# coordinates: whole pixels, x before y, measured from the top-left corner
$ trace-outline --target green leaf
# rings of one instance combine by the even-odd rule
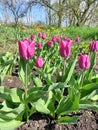
[[[23,98],[24,92],[18,88],[14,88],[10,89],[6,87],[2,86],[0,88],[0,97],[6,100],[14,102],[21,102]]]
[[[94,110],[98,110],[98,102],[93,103],[92,101],[88,100],[82,100],[84,101],[80,101],[80,109],[85,109]]]
[[[50,112],[45,104],[45,101],[44,100],[40,98],[37,102],[34,103],[35,109],[39,112],[46,114],[50,114]]]
[[[35,85],[35,86],[40,87],[42,86],[42,83],[41,79],[37,77],[33,77],[33,81]]]
[[[79,118],[79,116],[75,116],[69,117],[71,116],[64,116],[66,117],[61,117],[58,119],[58,123],[65,124],[73,124],[77,123],[77,121]]]
[[[76,92],[73,88],[74,93],[73,96],[70,95],[66,97],[64,96],[61,100],[56,110],[56,113],[59,115],[63,115],[67,113],[75,111],[79,109],[79,106],[80,94],[77,90]]]
[[[8,121],[7,119],[7,121],[3,120],[0,119],[0,130],[14,130],[24,123],[24,122],[19,121],[15,120]]]
[[[90,83],[86,85],[84,85],[81,89],[80,87],[81,97],[82,98],[88,95],[93,91],[98,88],[98,83]]]
[[[73,74],[74,69],[77,61],[77,55],[74,60],[75,61],[70,62],[68,66],[69,67],[65,69],[65,71],[64,82],[68,83],[70,80]]]
[[[87,72],[86,77],[88,78],[94,67],[96,63],[96,51],[94,51],[91,55],[91,64],[89,70]]]

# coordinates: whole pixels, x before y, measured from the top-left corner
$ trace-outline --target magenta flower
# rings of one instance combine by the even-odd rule
[[[48,46],[51,47],[53,46],[53,41],[49,40],[48,42]]]
[[[42,43],[38,43],[37,46],[38,49],[42,49],[43,45],[42,47]]]
[[[71,44],[72,46],[72,40],[70,38],[66,37],[65,36],[64,41]]]
[[[98,51],[98,41],[92,41],[90,44],[90,50],[93,51]]]
[[[38,37],[42,37],[42,33],[40,31],[38,34]]]
[[[60,53],[61,57],[67,57],[71,55],[71,43],[70,42],[66,42],[62,40],[60,44]]]
[[[34,41],[33,43],[28,40],[29,39],[24,39],[23,41],[19,40],[18,43],[19,50],[20,56],[26,60],[27,60],[31,59],[34,55],[35,49],[35,45]]]
[[[59,44],[61,42],[61,38],[59,37],[58,36],[56,40]]]
[[[57,38],[55,35],[52,37],[52,41],[55,42],[56,42]]]
[[[90,57],[88,56],[89,55],[83,54],[79,56],[78,59],[78,63],[80,68],[83,69],[89,69],[90,65]]]
[[[38,57],[37,59],[36,57],[36,67],[41,68],[43,67],[44,63],[44,61],[42,57]]]
[[[31,40],[34,40],[34,36],[33,33],[30,37]]]
[[[42,39],[45,40],[46,38],[46,34],[44,34],[46,33],[42,34]]]
[[[75,42],[79,42],[80,41],[80,37],[76,37],[75,40]]]

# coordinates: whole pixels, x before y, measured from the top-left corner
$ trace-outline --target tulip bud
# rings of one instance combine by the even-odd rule
[[[48,46],[51,47],[53,46],[53,41],[49,40],[48,42]]]
[[[55,42],[56,42],[57,37],[55,35],[52,37],[52,41]]]
[[[46,34],[44,34],[46,33],[42,34],[42,39],[45,40],[46,38]]]
[[[38,43],[37,46],[38,49],[42,49],[42,43]]]
[[[63,41],[61,41],[60,46],[60,54],[62,57],[66,57],[70,56],[71,52],[71,43],[69,42],[70,43]]]
[[[31,43],[28,39],[24,39],[23,41],[19,40],[18,43],[19,50],[20,56],[26,60],[27,60],[31,59],[34,55],[35,49],[35,43]]]
[[[98,51],[98,41],[92,41],[90,44],[90,50],[93,51]]]
[[[44,62],[43,58],[39,57],[36,59],[36,67],[41,68],[43,67],[44,63]]]
[[[75,40],[75,42],[79,42],[80,41],[80,37],[76,37]]]
[[[59,43],[61,42],[61,38],[59,37],[55,40]]]
[[[38,37],[42,37],[42,33],[40,31],[38,34]]]
[[[90,57],[88,55],[84,54],[83,54],[79,56],[78,61],[79,67],[82,69],[89,69],[90,65]]]
[[[33,33],[30,37],[31,40],[34,40],[34,36]]]

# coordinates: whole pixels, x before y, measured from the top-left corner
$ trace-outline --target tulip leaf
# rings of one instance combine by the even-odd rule
[[[58,119],[58,123],[63,124],[73,124],[77,123],[77,121],[79,118],[79,116],[71,116],[73,117],[67,116],[63,116],[65,117],[61,117]]]
[[[14,130],[24,123],[24,122],[19,121],[15,120],[11,120],[7,121],[9,120],[4,120],[0,119],[0,130]]]
[[[81,97],[82,98],[88,95],[93,91],[98,88],[98,83],[90,83],[86,85],[84,85],[81,89],[80,87]]]
[[[77,55],[74,60],[75,61],[70,62],[66,69],[65,70],[64,82],[68,83],[70,80],[73,74],[74,69],[77,61]]]
[[[35,109],[39,112],[46,114],[50,114],[50,112],[46,105],[45,106],[45,101],[41,98],[36,102],[34,103]]]
[[[73,90],[74,92],[73,96],[70,96],[70,95],[66,97],[67,96],[63,96],[56,110],[57,114],[59,115],[63,115],[67,113],[75,111],[79,109],[79,106],[80,94],[79,92],[75,92],[75,90]]]
[[[33,81],[35,85],[35,86],[40,87],[42,86],[42,83],[41,79],[37,77],[33,77]]]

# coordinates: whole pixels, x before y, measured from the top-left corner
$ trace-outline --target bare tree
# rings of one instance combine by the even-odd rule
[[[18,24],[19,18],[20,18],[25,16],[29,8],[30,8],[37,3],[36,2],[35,0],[30,1],[32,0],[0,0],[1,5],[9,11],[6,12],[10,14],[8,15],[13,18],[16,26]]]

